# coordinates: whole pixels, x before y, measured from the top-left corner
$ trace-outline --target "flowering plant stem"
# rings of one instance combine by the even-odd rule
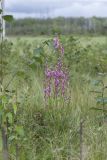
[[[44,90],[46,104],[48,99],[49,102],[51,98],[52,99],[53,99],[55,103],[55,104],[57,108],[59,104],[59,100],[63,102],[64,99],[67,91],[68,85],[68,73],[67,69],[64,65],[63,63],[64,53],[64,49],[58,37],[55,37],[54,40],[54,48],[56,53],[57,59],[54,65],[52,66],[54,67],[48,67],[50,66],[46,65],[45,74],[45,88]]]

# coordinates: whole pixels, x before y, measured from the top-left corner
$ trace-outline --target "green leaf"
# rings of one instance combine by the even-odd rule
[[[13,21],[13,16],[11,15],[4,15],[3,18],[5,21],[9,22]]]
[[[43,47],[39,47],[39,48],[34,49],[34,56],[36,57],[40,57],[42,53],[43,55],[44,52]]]
[[[32,61],[30,65],[31,67],[33,63],[33,67],[35,63],[35,66],[37,61],[40,65],[41,64],[43,63],[43,59],[44,55],[43,54],[44,52],[42,47],[38,48],[34,50],[35,51],[33,57],[32,56]]]
[[[24,130],[22,126],[16,126],[16,131],[18,135],[23,137],[24,135]]]
[[[11,136],[9,137],[9,141],[12,141],[17,139],[17,137],[13,135],[14,136]]]
[[[42,43],[48,46],[49,46],[49,45],[52,40],[47,40]]]
[[[14,113],[16,116],[17,110],[17,105],[15,103],[13,106]]]
[[[2,103],[4,104],[8,103],[8,98],[6,96],[2,96]]]
[[[8,118],[8,121],[11,125],[13,122],[13,117],[12,113],[7,113],[6,117]]]
[[[34,62],[33,62],[29,64],[29,67],[33,69],[37,68],[36,67],[36,63]]]

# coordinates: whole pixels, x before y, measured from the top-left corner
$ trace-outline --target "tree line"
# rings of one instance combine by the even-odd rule
[[[57,33],[66,35],[73,34],[78,34],[87,35],[87,34],[103,35],[107,34],[107,18],[96,17],[86,18],[82,17],[76,18],[70,17],[72,18],[57,17],[59,18],[55,18],[51,19],[51,18],[45,19],[23,18],[25,19],[15,19],[12,24],[7,23],[6,26],[7,35],[16,36],[25,35],[29,36],[44,35],[51,35]]]

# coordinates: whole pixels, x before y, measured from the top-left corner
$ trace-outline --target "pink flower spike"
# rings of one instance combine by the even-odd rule
[[[54,40],[54,48],[57,49],[59,48],[60,44],[58,37],[55,37]]]
[[[49,87],[45,88],[44,90],[45,96],[48,96],[49,98],[51,91],[50,85]]]
[[[54,67],[48,67],[50,66],[46,65],[45,72],[45,84],[44,89],[45,87],[44,92],[45,97],[48,101],[48,98],[53,98],[53,97],[57,98],[58,96],[62,96],[64,98],[65,95],[67,91],[69,78],[69,74],[67,69],[64,65],[63,60],[64,50],[63,46],[60,42],[59,38],[57,37],[55,37],[53,41],[54,41],[54,48],[57,50],[59,55],[58,55],[56,64],[51,65]]]

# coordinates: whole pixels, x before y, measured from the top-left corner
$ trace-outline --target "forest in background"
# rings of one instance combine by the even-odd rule
[[[50,19],[52,18],[44,19],[37,19],[31,18],[19,19],[15,19],[11,24],[7,24],[6,27],[7,35],[12,36],[28,36],[45,35],[51,35],[57,33],[64,35],[72,34],[87,35],[106,35],[107,33],[107,18],[101,18],[96,17],[86,18],[82,17],[78,18],[71,18],[57,17],[59,18]]]

